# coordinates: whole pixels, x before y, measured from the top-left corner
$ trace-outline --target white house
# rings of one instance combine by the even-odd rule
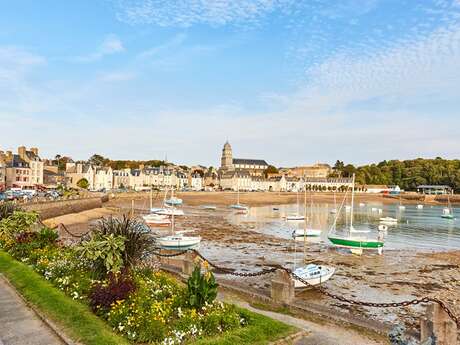
[[[98,190],[111,190],[113,187],[113,171],[111,167],[98,167],[94,169],[95,173],[94,174],[94,184],[93,189]]]
[[[198,173],[194,172],[196,173],[191,174],[190,179],[190,186],[192,190],[197,191],[201,191],[203,188],[203,180],[202,176]]]

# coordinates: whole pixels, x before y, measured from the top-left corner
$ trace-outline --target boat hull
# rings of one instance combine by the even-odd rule
[[[295,229],[292,234],[294,238],[303,237],[320,237],[322,232],[322,230],[318,229]]]
[[[201,237],[176,236],[168,236],[157,239],[158,245],[163,249],[169,249],[182,250],[195,248],[199,245],[201,241]]]
[[[335,268],[327,266],[323,266],[321,270],[325,273],[317,277],[311,278],[306,278],[302,277],[302,279],[306,281],[309,284],[307,285],[301,281],[294,278],[293,277],[294,283],[295,290],[296,289],[303,289],[308,287],[318,285],[325,282],[331,278],[335,272]]]
[[[384,243],[380,241],[367,240],[353,239],[349,239],[337,237],[328,237],[328,238],[334,245],[342,247],[351,248],[372,249],[384,248],[383,247]]]

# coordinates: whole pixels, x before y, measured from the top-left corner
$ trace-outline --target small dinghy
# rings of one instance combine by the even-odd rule
[[[285,217],[286,221],[304,221],[305,219],[305,217],[301,215],[293,214],[295,215],[289,215]]]
[[[236,210],[243,210],[247,211],[248,209],[248,207],[244,205],[238,204],[235,204],[231,205],[228,207]]]
[[[164,209],[160,209],[153,213],[160,215],[173,216],[184,216],[184,211],[179,209],[173,208],[162,208]]]
[[[418,204],[417,207],[417,209],[423,209],[424,205],[420,204]]]
[[[308,229],[295,229],[292,233],[293,238],[312,237],[317,237],[321,236],[322,230],[318,229],[312,229],[306,228]]]
[[[399,221],[395,218],[389,217],[384,217],[380,218],[380,220],[381,225],[382,224],[391,225],[396,225],[398,222]]]
[[[182,199],[176,197],[172,197],[170,198],[165,200],[164,202],[166,205],[173,206],[177,206],[182,205],[183,201]]]
[[[298,268],[293,271],[294,275],[299,277],[304,281],[308,283],[308,285],[301,281],[293,277],[294,282],[294,286],[296,289],[305,288],[309,285],[313,286],[318,285],[330,279],[335,272],[335,268],[328,266],[322,266],[314,264],[310,264]]]
[[[201,207],[205,210],[209,210],[214,211],[218,208],[216,206],[212,205],[205,205]]]
[[[141,216],[146,224],[153,227],[159,227],[168,226],[172,223],[171,222],[168,216],[156,214],[151,214],[147,215]]]

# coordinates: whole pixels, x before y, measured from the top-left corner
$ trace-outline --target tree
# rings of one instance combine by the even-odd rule
[[[267,178],[269,174],[278,174],[278,172],[279,172],[277,168],[271,165],[269,165],[264,171],[265,178],[266,176]]]
[[[77,183],[77,186],[83,189],[88,189],[89,187],[89,183],[87,179],[85,178],[80,179]]]
[[[105,158],[102,156],[98,154],[94,154],[89,158],[88,163],[94,165],[99,166],[103,166],[110,162],[110,159]]]

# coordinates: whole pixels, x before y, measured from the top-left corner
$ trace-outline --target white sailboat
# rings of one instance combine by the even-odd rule
[[[294,278],[294,287],[297,289],[305,288],[309,286],[309,285],[313,286],[318,285],[325,282],[331,278],[335,272],[335,268],[330,266],[325,266],[313,264],[309,264],[298,268],[293,271],[294,275],[299,277],[304,281]],[[309,283],[307,285],[302,281]]]
[[[305,237],[320,237],[323,230],[319,229],[314,229],[313,226],[313,201],[312,194],[310,191],[310,225],[308,228],[305,221],[304,229],[295,229],[292,234],[292,235],[295,239]],[[304,192],[304,202],[305,212],[304,219],[306,219],[306,189]]]
[[[229,208],[230,208],[241,211],[248,211],[249,207],[245,205],[240,204],[239,184],[239,180],[237,175],[237,203],[235,204],[230,205]]]
[[[190,249],[198,247],[201,241],[201,236],[187,236],[185,231],[179,232],[175,232],[175,217],[174,212],[171,217],[171,235],[161,237],[156,239],[159,246],[163,249],[178,250],[183,250]]]
[[[294,257],[294,267],[293,274],[299,278],[293,277],[292,279],[294,283],[294,289],[303,289],[312,286],[318,285],[330,279],[335,272],[335,268],[330,266],[317,265],[312,263],[296,268],[296,260]],[[306,249],[306,239],[304,236],[304,254]],[[294,253],[296,256],[296,242],[294,242]]]
[[[299,198],[298,189],[296,193],[297,201],[297,213],[295,214],[290,214],[285,217],[286,219],[286,221],[303,221],[305,220],[305,216],[300,214],[300,209]]]
[[[453,209],[451,204],[449,195],[447,195],[447,207],[443,209],[443,213],[442,213],[441,217],[445,219],[450,219],[450,220],[454,219]]]
[[[334,207],[335,208],[331,209],[330,213],[332,214],[336,214],[337,212],[337,206],[336,197],[336,193],[334,189]]]
[[[388,225],[397,225],[398,221],[398,219],[396,218],[390,217],[386,216],[388,217],[381,217],[379,220],[381,224]]]
[[[164,205],[166,207],[155,210],[153,213],[160,215],[171,216],[184,216],[184,211],[176,208],[175,205],[172,205],[168,204],[166,199],[167,195],[167,191],[165,192]],[[171,196],[170,200],[174,198],[174,191],[172,186],[171,188]]]
[[[354,212],[353,208],[354,202],[354,194],[355,176],[353,173],[352,191],[351,204],[350,225],[348,229],[346,229],[348,235],[329,234],[328,237],[332,244],[336,246],[350,249],[352,253],[358,254],[362,254],[364,250],[376,249],[380,255],[381,253],[382,255],[384,242],[380,239],[370,239],[366,236],[360,234],[370,233],[370,230],[358,230],[354,229],[353,224],[353,216]],[[337,217],[336,217],[333,225],[330,230],[330,233],[334,229],[335,231],[335,225],[337,221]],[[342,203],[343,206],[345,198]]]
[[[142,218],[147,225],[151,227],[161,227],[168,226],[172,223],[171,222],[168,216],[156,214],[156,213],[152,211],[157,211],[161,209],[154,209],[153,206],[153,190],[151,187],[150,192],[150,210],[151,214],[143,215]]]

